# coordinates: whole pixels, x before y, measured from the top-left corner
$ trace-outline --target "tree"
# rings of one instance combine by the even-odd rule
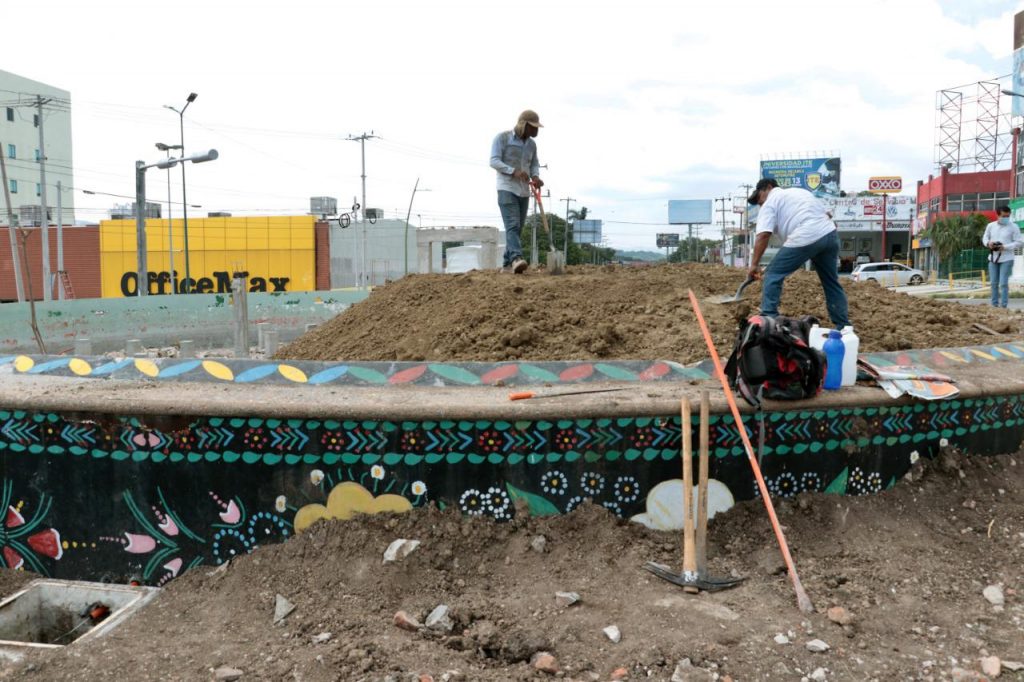
[[[968,249],[982,248],[981,239],[989,220],[986,216],[976,213],[968,215],[950,215],[936,220],[921,236],[931,238],[933,246],[941,261],[948,263],[959,253]]]
[[[583,206],[578,210],[569,210],[569,216],[570,222],[573,223],[578,220],[586,220],[588,213],[588,207]]]
[[[546,265],[551,238],[540,225],[539,215],[531,214],[527,219],[521,233],[522,251],[527,262],[531,260],[533,232],[537,231],[538,262]],[[585,244],[579,244],[570,240],[567,257],[567,265],[602,263],[614,260],[614,249]],[[546,214],[549,229],[554,237],[554,243],[558,251],[563,251],[567,224],[564,219],[556,215]],[[578,214],[583,216],[587,215],[587,210],[584,206]]]

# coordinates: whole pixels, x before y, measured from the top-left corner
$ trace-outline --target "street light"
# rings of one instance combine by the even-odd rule
[[[183,207],[183,245],[185,260],[185,279],[186,287],[190,277],[190,262],[188,237],[187,207],[185,173],[185,165],[182,163]],[[180,110],[169,105],[164,105],[164,107],[173,111],[179,115],[180,131],[180,149],[183,156],[184,154],[183,116],[188,107],[197,97],[197,93],[192,92],[188,96],[185,104]]]
[[[168,199],[167,206],[168,242],[169,264],[169,272],[173,280],[174,272],[173,243],[173,235],[171,209],[172,205],[171,198],[171,190],[170,169],[168,169],[167,176]],[[158,150],[166,152],[168,160],[170,157],[170,150],[182,150],[182,145],[170,145],[160,142],[154,143]],[[172,295],[176,293],[175,289],[172,285],[171,290]]]
[[[211,149],[206,152],[186,157],[170,157],[152,164],[148,164],[140,160],[136,161],[135,169],[136,191],[137,273],[137,296],[148,295],[148,275],[147,252],[145,225],[145,203],[146,199],[145,184],[145,171],[150,168],[169,169],[179,164],[184,166],[185,162],[200,163],[214,160],[219,157],[217,150]],[[183,290],[188,293],[189,279],[187,275],[182,284]],[[186,269],[188,263],[186,250]]]
[[[408,242],[409,220],[411,216],[411,209],[416,192],[429,192],[429,189],[418,189],[419,178],[417,178],[412,194],[410,198],[410,202],[405,223],[405,227],[404,250],[405,254],[404,261],[404,274],[408,275],[408,257],[409,253],[408,246]]]
[[[1006,89],[1002,89],[1001,93],[1008,96],[1023,97],[1024,97],[1024,94],[1018,93],[1014,91]]]

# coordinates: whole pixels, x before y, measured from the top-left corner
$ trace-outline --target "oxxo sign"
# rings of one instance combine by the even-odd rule
[[[898,176],[880,176],[868,178],[868,191],[874,193],[883,194],[894,193],[898,193],[902,191],[902,178]]]

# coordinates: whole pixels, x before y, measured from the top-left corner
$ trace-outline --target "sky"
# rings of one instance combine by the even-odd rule
[[[1000,0],[870,0],[821,2],[549,0],[545,2],[350,0],[344,2],[233,0],[35,1],[5,5],[5,36],[3,70],[71,91],[76,218],[97,221],[117,202],[134,194],[134,161],[161,159],[154,142],[178,143],[179,118],[163,105],[181,107],[190,91],[199,95],[185,113],[184,140],[189,153],[216,148],[220,159],[187,168],[187,203],[239,215],[307,214],[310,196],[334,196],[344,208],[361,195],[360,144],[346,139],[366,132],[380,137],[366,142],[366,205],[383,209],[387,218],[405,217],[417,178],[412,225],[501,225],[488,151],[494,135],[513,126],[521,109],[535,109],[544,125],[537,140],[550,213],[587,206],[590,217],[602,219],[609,247],[655,250],[655,233],[681,231],[667,224],[667,200],[730,197],[758,178],[760,159],[803,154],[842,156],[842,189],[863,190],[870,175],[900,175],[909,192],[935,168],[936,91],[1011,73],[1013,16],[1024,3]],[[166,198],[166,175],[155,169],[147,172],[149,200]],[[181,202],[180,172],[172,171],[172,202]]]

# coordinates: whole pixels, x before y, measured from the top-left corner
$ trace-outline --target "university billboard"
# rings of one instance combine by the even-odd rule
[[[1013,59],[1012,90],[1017,93],[1024,94],[1024,12],[1018,12],[1014,17]],[[1024,116],[1024,97],[1011,96],[1012,104],[1012,115],[1017,116]]]
[[[840,158],[836,157],[822,158],[764,160],[760,161],[760,178],[774,178],[782,188],[799,187],[810,191],[817,196],[837,196],[840,191]]]

